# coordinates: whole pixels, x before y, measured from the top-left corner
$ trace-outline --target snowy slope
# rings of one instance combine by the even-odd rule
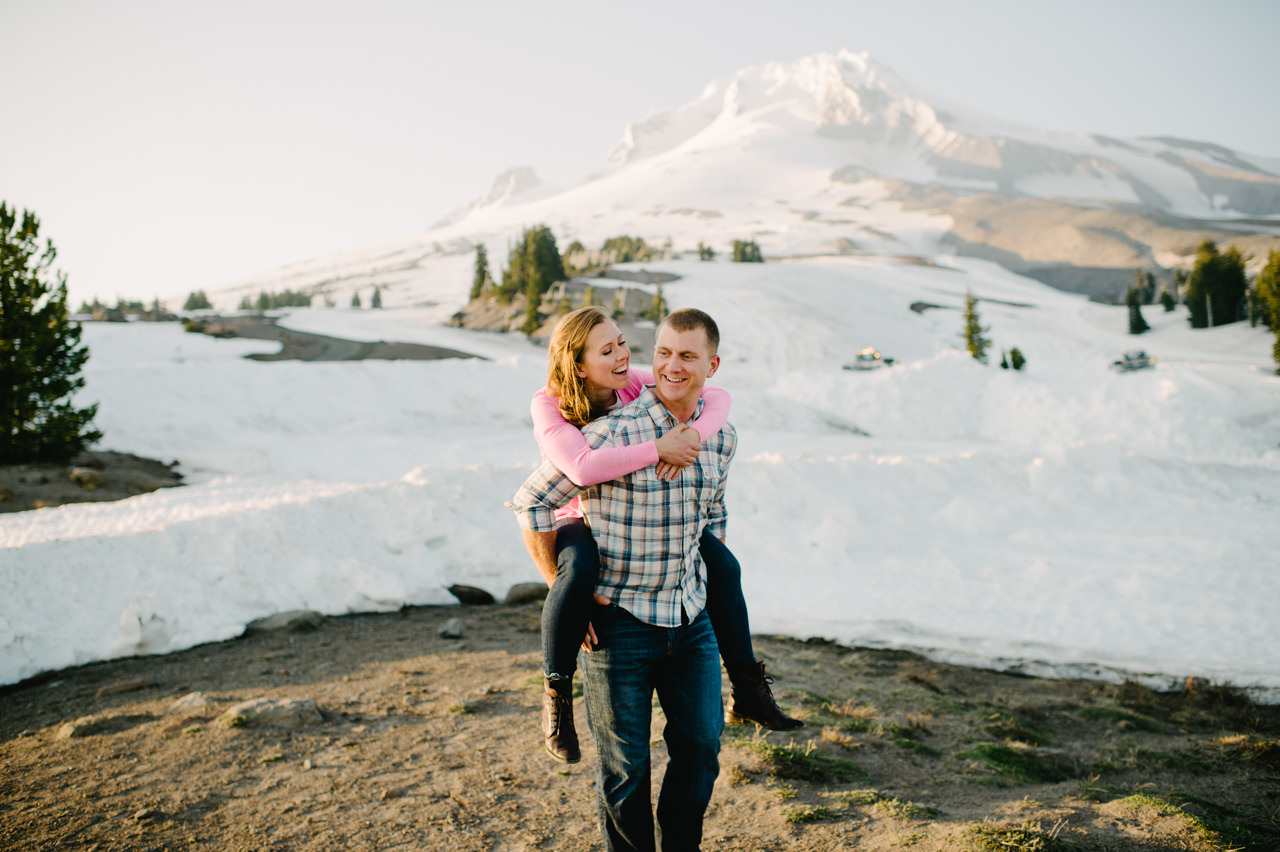
[[[721,320],[724,364],[716,380],[731,391],[742,445],[730,481],[730,543],[741,560],[754,630],[924,650],[940,658],[1052,673],[1142,677],[1158,684],[1195,674],[1258,687],[1280,698],[1280,629],[1271,611],[1280,593],[1274,562],[1280,489],[1280,391],[1265,332],[1240,325],[1192,333],[1182,312],[1146,311],[1154,330],[1139,340],[1125,335],[1125,311],[1069,296],[980,261],[940,259],[939,267],[871,258],[815,258],[760,265],[684,262],[648,265],[685,276],[664,289],[673,306],[697,304]],[[111,504],[69,506],[0,517],[0,682],[91,659],[176,648],[234,635],[253,617],[300,606],[335,613],[450,601],[444,587],[460,581],[502,593],[512,583],[537,579],[503,504],[536,461],[526,402],[544,377],[545,355],[521,337],[443,328],[441,305],[380,311],[294,311],[289,326],[352,337],[437,343],[486,355],[486,361],[312,363],[247,361],[265,343],[212,340],[163,326],[86,326],[92,357],[84,397],[99,400],[106,447],[181,460],[191,485]],[[957,351],[964,292],[972,289],[998,349],[1018,345],[1029,361],[1021,374],[982,366]],[[1136,341],[1160,358],[1156,370],[1117,376],[1106,365]],[[841,369],[864,345],[875,345],[901,365],[869,374]]]

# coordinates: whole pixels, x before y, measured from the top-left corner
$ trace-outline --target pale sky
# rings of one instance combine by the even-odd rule
[[[282,265],[415,233],[484,192],[499,171],[529,165],[548,183],[568,187],[599,169],[629,122],[691,101],[712,80],[751,65],[843,49],[865,51],[917,89],[1009,121],[1048,129],[1124,136],[1171,135],[1214,142],[1248,153],[1279,157],[1280,3],[1275,0],[879,0],[575,2],[445,2],[298,0],[0,0],[0,79],[5,81],[0,122],[0,200],[35,211],[60,252],[57,267],[68,273],[73,307],[89,297],[183,300],[194,288],[213,290]]]

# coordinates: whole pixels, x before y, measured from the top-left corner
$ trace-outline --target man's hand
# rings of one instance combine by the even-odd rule
[[[655,472],[659,478],[670,481],[680,474],[682,469],[696,461],[701,445],[701,439],[696,429],[682,423],[655,440],[660,459]]]

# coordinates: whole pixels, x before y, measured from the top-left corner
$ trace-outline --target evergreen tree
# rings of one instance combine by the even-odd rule
[[[477,245],[476,251],[475,270],[469,300],[474,301],[480,298],[490,285],[491,281],[486,246],[482,243]]]
[[[1277,372],[1280,373],[1280,251],[1270,249],[1266,265],[1258,274],[1255,284],[1263,308],[1262,319],[1270,327],[1276,338],[1273,348],[1273,358],[1278,366]]]
[[[379,285],[375,285],[375,287],[370,302],[370,307],[374,309],[382,309],[382,299]]]
[[[747,241],[735,240],[733,244],[733,249],[732,260],[735,262],[754,262],[763,263],[763,257],[758,244],[754,241]]]
[[[500,301],[508,304],[517,293],[528,293],[531,285],[539,296],[546,293],[554,284],[567,279],[562,258],[557,248],[554,235],[548,227],[540,225],[524,231],[521,240],[510,249],[507,266],[502,272],[502,283],[497,294]]]
[[[714,260],[716,253],[714,249],[700,241],[698,244],[698,253],[700,261],[710,261]]]
[[[1198,248],[1195,264],[1188,281],[1186,302],[1190,313],[1189,322],[1194,329],[1218,326],[1233,322],[1241,318],[1246,309],[1247,278],[1245,272],[1245,256],[1234,245],[1221,254],[1212,240],[1206,240]]]
[[[636,238],[625,236],[607,238],[602,247],[601,255],[602,263],[606,265],[616,263],[639,262],[651,260],[655,253],[655,249],[647,244],[642,238]]]
[[[1170,291],[1167,285],[1161,290],[1160,301],[1166,313],[1173,311],[1176,305],[1176,301],[1174,296]]]
[[[251,298],[246,294],[241,300],[238,306],[238,310],[249,311],[253,309],[253,304]]]
[[[968,289],[966,293],[964,317],[965,321],[965,338],[967,350],[972,357],[985,364],[987,359],[987,350],[991,342],[984,335],[989,329],[983,328],[980,323],[980,317],[976,308],[977,300]]]
[[[1002,348],[1002,359],[999,366],[1003,369],[1009,369],[1010,364],[1009,363],[1007,353]]]
[[[39,243],[39,220],[32,212],[24,210],[20,217],[15,209],[0,201],[0,465],[39,460],[64,461],[102,437],[102,433],[91,427],[98,405],[75,409],[69,396],[85,385],[81,372],[90,354],[80,340],[81,326],[68,320],[66,275],[59,271],[50,282],[47,273],[57,254],[51,240]]]
[[[352,296],[350,303],[350,307],[355,308],[361,308],[362,304],[360,299],[358,290],[354,290]]]
[[[190,293],[183,307],[184,311],[206,310],[212,309],[212,305],[205,291],[201,290],[197,290]]]
[[[667,303],[665,299],[661,283],[659,283],[655,292],[650,310],[644,316],[656,323],[661,321],[665,317],[669,311]]]
[[[1126,301],[1129,316],[1128,327],[1129,333],[1135,335],[1143,333],[1150,328],[1141,313],[1140,307],[1142,296],[1142,288],[1136,284],[1126,291]]]
[[[542,296],[536,281],[530,280],[526,287],[525,293],[527,301],[525,319],[520,329],[527,335],[532,335],[542,326],[540,315]]]
[[[1013,347],[1009,353],[1011,367],[1016,371],[1022,370],[1026,363],[1026,359],[1021,351],[1018,347]]]

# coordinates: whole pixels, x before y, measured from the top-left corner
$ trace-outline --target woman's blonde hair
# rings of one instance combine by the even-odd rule
[[[593,408],[584,379],[577,374],[576,368],[580,362],[590,331],[610,318],[600,306],[587,306],[566,314],[555,328],[549,343],[548,392],[559,399],[559,408],[566,420],[580,427],[606,412]]]

